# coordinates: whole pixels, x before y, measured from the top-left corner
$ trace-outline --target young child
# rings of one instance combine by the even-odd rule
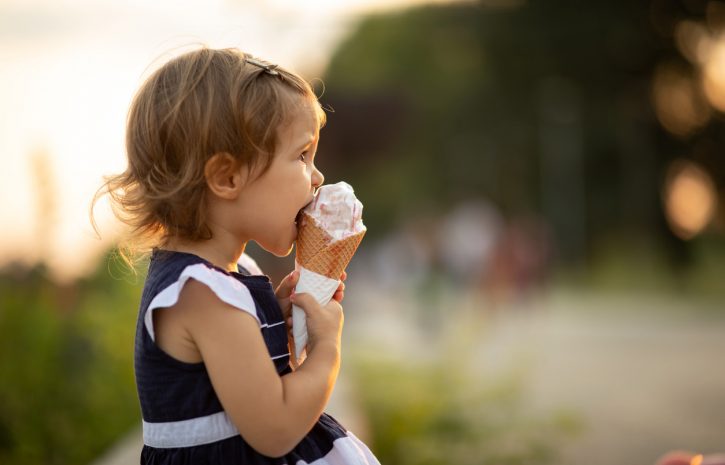
[[[332,301],[323,307],[307,294],[293,294],[297,273],[289,274],[274,291],[267,276],[247,270],[256,266],[243,252],[250,239],[277,256],[288,256],[297,237],[296,216],[311,200],[324,178],[314,165],[319,131],[326,117],[308,83],[295,74],[234,49],[203,48],[172,59],[149,77],[135,96],[128,115],[126,141],[129,167],[119,175],[108,177],[94,200],[108,193],[117,216],[132,228],[131,244],[138,251],[151,251],[149,267],[140,305],[135,342],[135,372],[143,420],[144,446],[141,455],[141,464],[379,464],[368,447],[324,411],[339,372],[344,283],[340,285]],[[291,301],[305,310],[309,334],[308,357],[297,370],[292,371],[288,344]]]

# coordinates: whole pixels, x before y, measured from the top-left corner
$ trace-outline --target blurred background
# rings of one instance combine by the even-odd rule
[[[133,275],[116,256],[114,245],[122,231],[104,201],[95,210],[101,237],[95,235],[88,218],[90,202],[104,175],[124,170],[124,118],[135,89],[158,65],[198,44],[240,48],[297,71],[313,83],[328,114],[317,161],[328,182],[349,181],[365,206],[366,237],[348,269],[343,369],[328,410],[370,445],[383,464],[652,464],[669,449],[709,453],[725,450],[725,153],[725,2],[698,0],[591,0],[584,5],[566,1],[484,0],[477,1],[365,0],[170,1],[6,0],[0,2],[0,223],[0,464],[138,464],[141,418],[135,389],[132,357],[135,322],[145,269]],[[275,282],[293,267],[293,257],[278,259],[251,243],[246,250]]]

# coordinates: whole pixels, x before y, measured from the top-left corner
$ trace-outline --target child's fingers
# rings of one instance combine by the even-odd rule
[[[343,271],[341,277],[339,278],[343,281],[346,280],[347,276],[347,275],[346,271]]]
[[[299,271],[295,270],[283,278],[277,289],[275,293],[278,299],[280,299],[288,297],[297,284],[299,277]]]
[[[345,284],[341,281],[333,296],[333,299],[339,302],[341,302],[344,297]]]
[[[315,298],[311,294],[307,293],[299,293],[293,292],[290,296],[290,301],[295,305],[303,310],[308,317],[310,312],[316,312],[320,305]]]

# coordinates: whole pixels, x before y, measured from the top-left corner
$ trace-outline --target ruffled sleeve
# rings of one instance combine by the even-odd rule
[[[255,305],[250,292],[244,284],[231,276],[200,263],[187,266],[182,272],[177,280],[159,292],[151,301],[146,311],[144,320],[145,326],[152,340],[156,340],[153,325],[153,311],[158,308],[170,307],[176,304],[185,283],[192,278],[204,284],[211,289],[220,300],[253,316],[261,326],[261,322],[257,314]]]

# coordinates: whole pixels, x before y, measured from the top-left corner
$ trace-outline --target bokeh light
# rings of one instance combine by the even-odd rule
[[[712,105],[720,111],[725,111],[725,36],[721,36],[712,46],[709,52],[703,68],[703,85],[706,96]]]
[[[685,20],[678,23],[675,29],[675,44],[684,57],[694,64],[704,63],[708,57],[712,43],[710,36],[705,26],[701,23],[689,20]]]
[[[693,162],[682,160],[677,160],[670,165],[665,183],[664,196],[664,201],[667,220],[673,232],[682,239],[690,239],[699,233],[710,223],[716,210],[717,204],[716,190],[713,181],[706,171]]]
[[[710,117],[710,109],[700,92],[698,84],[687,72],[677,65],[666,64],[658,67],[653,80],[653,98],[654,108],[659,121],[670,132],[679,136],[688,136],[706,124]]]

